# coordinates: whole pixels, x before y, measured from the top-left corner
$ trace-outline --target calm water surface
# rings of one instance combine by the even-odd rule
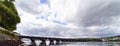
[[[62,43],[58,45],[46,45],[49,46],[120,46],[120,42],[72,42],[70,43]],[[39,46],[39,43],[37,43],[37,46]]]
[[[51,45],[54,46],[120,46],[120,42],[77,42],[77,43],[65,44],[61,45],[63,44],[59,45]]]
[[[50,42],[49,41],[45,42],[47,43],[47,46],[120,46],[120,42],[72,42],[66,43],[62,43],[58,45],[49,45]],[[29,40],[22,40],[26,43],[24,44],[28,44],[28,45],[32,42]],[[40,46],[38,45],[42,42],[40,41],[35,41],[37,45],[38,46]]]

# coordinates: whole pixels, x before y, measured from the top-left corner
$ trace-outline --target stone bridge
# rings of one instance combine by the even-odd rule
[[[50,45],[61,44],[59,43],[66,42],[81,42],[85,41],[84,42],[89,40],[86,38],[59,38],[47,37],[41,37],[29,36],[18,36],[21,38],[19,39],[26,38],[31,40],[31,44],[34,46],[36,46],[35,41],[36,40],[40,40],[41,41],[40,45],[46,45],[46,40],[49,40],[50,41]],[[100,40],[98,39],[97,39],[98,41]],[[54,42],[55,40],[56,42],[57,43]]]

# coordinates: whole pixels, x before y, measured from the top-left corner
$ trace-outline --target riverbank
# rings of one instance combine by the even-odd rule
[[[22,41],[18,40],[0,40],[0,46],[19,46],[17,45],[24,43]]]

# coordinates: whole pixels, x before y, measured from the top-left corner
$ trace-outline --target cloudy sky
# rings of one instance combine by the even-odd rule
[[[16,32],[17,32],[23,35],[32,36],[37,36],[54,37],[72,37],[76,38],[81,37],[79,38],[86,37],[102,37],[109,36],[120,35],[120,28],[119,30],[120,24],[119,25],[120,21],[120,0],[17,0],[15,1],[15,5],[16,7],[18,12],[21,19],[21,23],[18,24]]]

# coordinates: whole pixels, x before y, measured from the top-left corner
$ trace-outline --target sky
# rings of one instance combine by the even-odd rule
[[[74,38],[79,38],[102,37],[118,35],[120,35],[120,28],[119,30],[120,24],[119,25],[120,21],[120,1],[118,0],[16,0],[14,3],[21,19],[21,21],[18,25],[17,23],[17,30],[14,31],[17,32],[23,35],[31,36],[48,37],[57,37]]]

